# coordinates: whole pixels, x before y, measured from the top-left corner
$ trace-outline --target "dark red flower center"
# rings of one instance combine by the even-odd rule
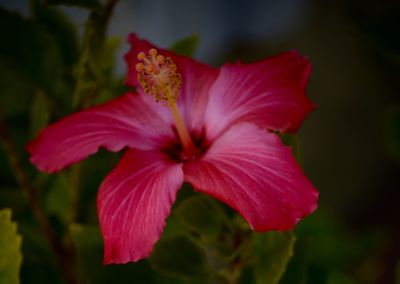
[[[204,155],[208,148],[208,142],[207,144],[203,134],[198,137],[191,135],[194,147],[188,148],[183,147],[182,143],[178,139],[173,142],[162,149],[162,151],[171,157],[174,161],[181,162],[188,162],[196,160],[200,158]]]

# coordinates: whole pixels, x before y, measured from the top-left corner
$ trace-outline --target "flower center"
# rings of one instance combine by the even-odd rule
[[[170,57],[165,57],[158,53],[156,49],[150,49],[147,55],[143,52],[138,53],[137,58],[140,62],[135,65],[138,75],[138,80],[145,93],[154,97],[157,102],[163,101],[163,105],[168,106],[171,112],[179,138],[183,146],[182,157],[184,159],[194,159],[199,155],[199,151],[193,142],[182,117],[176,104],[182,84],[181,76],[177,71],[176,65]]]

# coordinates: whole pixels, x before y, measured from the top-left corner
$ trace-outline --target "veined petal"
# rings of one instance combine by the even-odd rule
[[[124,263],[138,260],[149,255],[155,243],[159,238],[165,225],[165,221],[170,212],[171,205],[175,200],[176,194],[183,182],[182,165],[173,161],[163,153],[156,151],[145,151],[129,149],[115,169],[108,175],[101,185],[97,200],[100,222],[105,245],[104,264],[115,263]]]
[[[253,124],[241,123],[231,127],[216,140],[200,160],[184,165],[185,180],[193,185],[196,190],[206,193],[224,202],[241,213],[255,231],[282,230],[290,229],[302,218],[314,211],[317,205],[318,193],[304,175],[292,156],[290,148],[283,145],[279,138],[275,135],[260,129]]]
[[[165,143],[174,139],[174,134],[171,126],[161,119],[157,113],[156,113],[145,104],[139,95],[135,94],[127,94],[102,105],[97,106],[72,114],[42,130],[39,134],[37,138],[28,144],[27,148],[31,156],[29,160],[41,170],[47,172],[55,172],[96,152],[101,145],[108,150],[113,152],[118,151],[127,146],[142,149],[153,149],[158,148]]]
[[[295,132],[305,117],[314,107],[305,94],[307,82],[311,68],[310,62],[295,51],[291,51],[250,64],[237,63],[224,65],[221,70],[218,78],[210,89],[209,103],[205,115],[205,122],[207,133],[207,138],[211,140],[216,137],[233,123],[242,122],[249,122],[254,123],[263,128],[285,132]]]
[[[217,77],[218,71],[210,67],[191,60],[186,62],[177,67],[182,71],[183,84],[182,89],[178,103],[181,110],[186,121],[187,125],[189,131],[196,136],[201,136],[204,124],[204,115],[209,97],[209,89]]]
[[[139,39],[135,34],[131,34],[128,40],[132,47],[130,51],[125,56],[128,66],[128,76],[125,82],[129,85],[138,87],[138,92],[144,95],[142,89],[137,80],[137,72],[135,66],[138,63],[137,54],[142,51],[147,53],[149,49],[155,48],[163,55],[172,59],[177,66],[177,71],[182,75],[182,88],[178,100],[179,109],[182,113],[190,132],[195,135],[200,135],[204,124],[204,113],[208,99],[209,90],[212,84],[218,76],[218,70],[210,66],[203,64],[185,56],[181,56],[155,46],[151,43],[145,40]],[[163,115],[166,121],[170,116],[168,108],[163,108],[161,104],[155,104],[152,98],[145,99],[153,108],[157,108],[159,113]]]

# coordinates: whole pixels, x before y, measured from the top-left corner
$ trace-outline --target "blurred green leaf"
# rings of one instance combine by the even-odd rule
[[[184,235],[179,235],[177,236],[163,238],[157,243],[153,252],[150,257],[150,262],[153,268],[158,271],[167,275],[179,277],[184,279],[193,280],[207,279],[210,273],[210,269],[208,265],[206,256],[204,250],[197,244],[188,237]]]
[[[25,197],[19,188],[16,187],[6,186],[3,184],[1,185],[0,186],[0,208],[12,208],[13,212],[14,215],[21,214],[21,212],[27,211],[26,210],[28,205]]]
[[[98,227],[80,225],[76,224],[72,224],[70,227],[70,231],[74,245],[76,250],[79,263],[79,267],[80,267],[86,280],[93,283],[97,283],[104,277],[104,273],[101,268],[103,256],[103,252],[101,235]]]
[[[21,283],[59,284],[65,283],[62,280],[62,276],[56,266],[53,255],[43,235],[39,230],[37,224],[34,220],[31,212],[28,207],[25,214],[29,216],[19,216],[20,221],[18,224],[18,229],[23,237],[23,244],[22,248],[23,254],[23,261],[21,269]]]
[[[301,239],[297,239],[294,246],[294,250],[293,257],[289,261],[286,267],[285,273],[283,274],[279,283],[282,284],[290,284],[295,283],[302,284],[307,283],[307,274],[309,266],[309,258],[308,248],[309,250],[308,242]]]
[[[348,276],[343,273],[339,271],[334,270],[328,275],[327,284],[354,284],[355,282],[351,280]]]
[[[16,13],[9,12],[0,8],[0,35],[3,40],[0,46],[0,100],[1,112],[7,117],[29,114],[31,101],[38,90],[42,90],[48,94],[52,94],[56,88],[60,81],[64,68],[59,48],[53,37],[41,26],[33,20],[26,19]],[[28,117],[23,120],[28,121]]]
[[[14,284],[20,282],[19,278],[20,268],[22,262],[22,258],[21,247],[22,240],[21,236],[17,232],[17,225],[11,221],[11,209],[4,209],[0,211],[0,254],[0,283]]]
[[[122,153],[112,153],[104,149],[100,149],[97,153],[88,159],[83,160],[76,166],[80,166],[79,181],[79,191],[77,212],[75,212],[77,220],[86,224],[94,225],[98,225],[98,219],[96,207],[96,199],[100,184],[111,170],[115,167],[121,157]]]
[[[103,8],[101,4],[98,0],[45,0],[45,3],[48,4],[62,5],[78,7],[87,9],[91,10],[102,11],[102,7]]]
[[[195,196],[187,199],[183,201],[177,209],[176,213],[179,219],[186,229],[196,232],[200,234],[204,234],[204,236],[208,236],[218,234],[221,230],[223,225],[226,220],[223,210],[211,198],[204,196]]]
[[[170,48],[170,50],[177,54],[187,56],[193,56],[198,46],[200,39],[198,34],[193,34],[178,41],[173,44]]]
[[[255,277],[254,273],[253,268],[252,266],[248,266],[243,269],[240,276],[238,280],[238,284],[255,284],[257,283]]]
[[[36,94],[33,100],[31,107],[31,117],[30,121],[31,125],[31,137],[35,137],[41,129],[45,127],[48,124],[50,116],[50,110],[49,112],[50,107],[48,99],[43,92],[39,90]]]
[[[65,173],[61,173],[56,176],[54,183],[51,186],[49,191],[46,197],[46,208],[47,212],[58,217],[62,221],[67,222],[69,215],[69,211],[70,199],[69,192],[71,189],[71,185],[68,178]]]
[[[379,272],[379,268],[373,262],[369,265],[369,257],[372,252],[386,243],[385,237],[379,231],[371,232],[366,232],[361,236],[356,237],[352,234],[337,220],[322,210],[317,210],[315,213],[301,221],[297,226],[296,231],[297,240],[295,246],[294,256],[290,260],[285,273],[280,284],[303,283],[326,283],[332,277],[332,281],[341,276],[348,278],[343,272],[350,267],[358,266],[359,274],[357,277],[363,284],[365,279],[373,282]]]
[[[54,256],[43,234],[39,229],[31,211],[28,205],[26,205],[25,212],[19,212],[17,217],[17,212],[13,211],[13,215],[16,220],[18,220],[18,230],[23,237],[22,249],[23,259],[20,277],[22,283],[58,284],[63,284],[62,276],[54,260]]]
[[[77,84],[73,99],[73,104],[75,107],[92,105],[93,103],[105,89],[113,80],[115,56],[115,52],[121,42],[117,38],[106,40],[106,32],[110,16],[111,10],[107,9],[108,13],[103,14],[92,11],[85,25],[85,29],[79,62],[75,71],[76,82]]]
[[[31,99],[30,95],[34,93],[35,90],[31,82],[26,82],[21,85],[21,76],[17,74],[13,71],[7,71],[7,69],[0,61],[0,110],[2,114],[6,117],[14,117],[23,114],[27,113],[29,110]]]
[[[400,261],[398,261],[395,269],[395,280],[396,282],[394,283],[399,284],[400,284]]]
[[[289,134],[285,133],[286,134],[280,134],[279,132],[280,138],[281,136],[282,141],[285,145],[289,146],[292,148],[292,152],[297,161],[301,166],[303,163],[303,155],[302,151],[301,142],[298,136],[293,134]]]
[[[11,72],[16,72],[18,81],[12,82],[15,84],[31,84],[38,88],[42,88],[46,90],[51,90],[54,85],[61,77],[63,70],[63,66],[60,52],[56,43],[46,30],[34,21],[21,17],[19,14],[10,12],[0,8],[0,36],[3,40],[0,46],[0,70],[2,73]],[[10,96],[15,94],[6,94]]]
[[[55,7],[43,4],[42,0],[31,0],[30,3],[31,16],[51,34],[55,39],[62,53],[63,58],[66,65],[70,66],[76,63],[78,59],[79,53],[79,40],[78,36],[77,29],[73,23],[65,14]]]
[[[93,98],[88,97],[86,98],[92,100],[92,104],[100,104],[110,100],[125,92],[124,86],[122,82],[118,80],[117,82],[114,77],[116,57],[116,53],[122,42],[119,37],[113,37],[106,40],[104,48],[102,51],[101,56],[102,59],[98,61],[96,69],[94,69],[95,73],[95,78],[97,78],[97,87],[98,91]],[[83,92],[86,90],[82,90]]]
[[[256,283],[278,283],[285,271],[288,263],[293,254],[294,243],[296,239],[292,232],[287,232],[283,233],[279,232],[271,232],[263,234],[254,234],[253,238],[254,244],[254,252],[257,258],[254,268]]]
[[[185,228],[182,224],[177,215],[173,210],[169,217],[168,217],[166,221],[166,225],[162,234],[162,238],[169,237],[180,235],[186,233]]]
[[[134,263],[115,265],[103,265],[103,243],[99,227],[74,224],[70,226],[70,230],[75,248],[76,249],[80,268],[82,270],[82,274],[87,283],[105,284],[111,283],[115,284],[119,283],[123,284],[130,280],[134,283],[159,284],[181,284],[182,282],[177,279],[172,279],[161,276],[151,269],[148,261],[144,260]]]
[[[302,243],[307,246],[307,253],[313,263],[330,269],[339,267],[343,265],[350,265],[365,254],[369,254],[370,250],[378,245],[382,245],[385,241],[381,236],[365,232],[362,236],[356,237],[348,232],[344,225],[332,216],[327,214],[321,210],[318,210],[310,216],[306,218],[299,223],[296,229],[296,234],[298,238],[308,241],[313,244]]]

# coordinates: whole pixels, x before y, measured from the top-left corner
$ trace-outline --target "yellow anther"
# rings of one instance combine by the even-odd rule
[[[158,55],[156,58],[156,59],[159,64],[163,64],[165,61],[165,57],[162,55]]]
[[[146,56],[144,52],[140,52],[139,54],[138,52],[137,59],[139,60],[143,60],[147,57]]]
[[[145,68],[146,73],[150,74],[151,73],[154,71],[154,66],[152,65],[147,65]]]
[[[144,67],[144,64],[142,63],[137,63],[135,66],[135,67],[137,71],[138,72],[139,72],[143,71]]]
[[[149,55],[153,57],[155,57],[157,54],[157,50],[153,48],[149,50]]]

